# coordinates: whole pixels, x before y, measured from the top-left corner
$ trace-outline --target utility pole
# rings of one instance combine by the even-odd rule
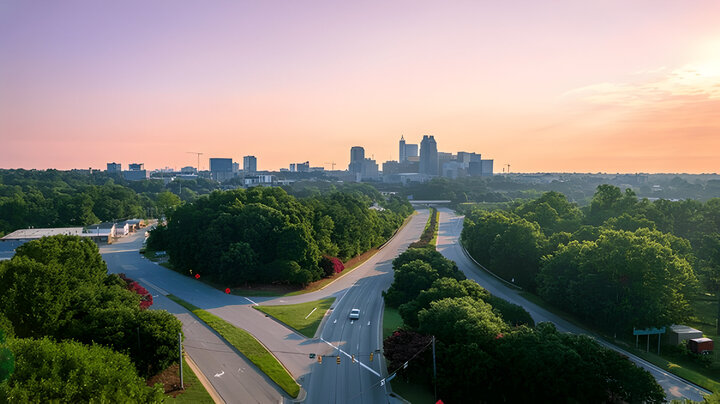
[[[178,333],[179,343],[179,348],[180,362],[179,360],[180,368],[180,381],[181,389],[185,390],[184,389],[183,374],[183,360],[182,341],[182,337],[181,333]]]
[[[432,339],[432,346],[433,366],[433,374],[434,392],[434,396],[436,403],[437,401],[437,390],[436,369],[436,365],[435,344],[435,337],[433,334]]]
[[[509,163],[504,165],[507,166],[507,172],[509,175],[510,171],[510,165]]]

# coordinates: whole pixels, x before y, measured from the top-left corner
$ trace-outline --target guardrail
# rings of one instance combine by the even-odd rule
[[[474,263],[481,269],[497,279],[502,282],[507,286],[513,288],[517,290],[523,290],[523,288],[517,285],[502,278],[486,268],[472,257],[466,249],[462,242],[458,240],[458,244],[459,244],[464,254]]]

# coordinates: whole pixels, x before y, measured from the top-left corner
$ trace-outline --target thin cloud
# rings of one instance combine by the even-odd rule
[[[629,108],[656,107],[660,104],[671,107],[676,107],[690,102],[694,103],[720,99],[720,62],[713,63],[691,64],[672,70],[661,68],[638,72],[624,82],[606,82],[594,84],[571,90],[562,95],[562,100],[601,105],[606,105]]]

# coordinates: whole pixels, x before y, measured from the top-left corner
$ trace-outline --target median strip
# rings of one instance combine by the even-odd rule
[[[254,306],[254,308],[270,316],[301,334],[309,338],[313,338],[325,314],[335,300],[335,297],[325,299],[297,304],[289,305],[280,305]]]
[[[288,372],[272,353],[267,350],[258,340],[246,331],[233,325],[219,317],[197,307],[171,294],[167,297],[189,310],[201,320],[217,332],[228,342],[246,357],[271,379],[289,395],[293,398],[297,397],[299,393],[300,387]]]

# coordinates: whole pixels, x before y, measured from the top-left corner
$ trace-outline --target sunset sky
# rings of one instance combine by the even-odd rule
[[[360,145],[379,163],[396,158],[399,136],[418,144],[423,134],[434,134],[441,152],[474,151],[494,160],[497,173],[505,163],[517,172],[720,172],[720,2],[663,0],[557,1],[254,1],[48,1],[0,0],[0,168],[104,168],[107,162],[144,162],[147,168],[194,166],[198,158],[187,151],[204,152],[201,168],[207,168],[207,157],[258,156],[258,169],[276,169],[307,160],[314,166],[347,168],[350,146]]]

